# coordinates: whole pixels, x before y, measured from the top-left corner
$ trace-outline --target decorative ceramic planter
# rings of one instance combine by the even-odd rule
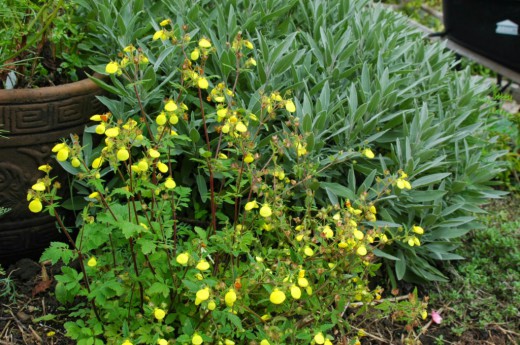
[[[0,206],[11,208],[10,212],[0,218],[0,262],[5,264],[21,257],[38,257],[52,240],[63,240],[64,235],[57,230],[54,219],[42,213],[34,214],[29,211],[26,199],[27,191],[42,174],[37,170],[38,166],[53,162],[51,148],[62,138],[68,138],[72,132],[81,135],[91,115],[103,112],[103,105],[95,98],[104,92],[92,80],[86,79],[81,81],[65,85],[35,89],[0,90],[0,128],[5,129],[7,138],[0,138]],[[66,190],[66,180],[60,178],[60,182]]]

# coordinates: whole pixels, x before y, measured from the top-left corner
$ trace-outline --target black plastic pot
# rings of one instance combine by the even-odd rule
[[[520,71],[520,0],[443,0],[444,22],[448,38],[461,45],[515,71]]]

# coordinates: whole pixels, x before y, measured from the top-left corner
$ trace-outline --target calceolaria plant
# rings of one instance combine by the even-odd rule
[[[383,289],[369,286],[369,279],[380,269],[376,254],[389,242],[397,241],[420,246],[421,226],[404,229],[395,237],[377,222],[377,199],[389,197],[393,189],[411,189],[405,172],[388,173],[376,181],[376,198],[344,199],[324,207],[317,206],[315,195],[321,172],[348,157],[337,154],[324,167],[313,160],[307,151],[308,141],[294,116],[298,102],[287,92],[265,90],[257,95],[258,106],[247,107],[236,91],[242,73],[255,73],[254,44],[239,33],[228,45],[229,54],[234,57],[235,73],[231,81],[218,79],[206,69],[215,49],[209,37],[193,38],[187,27],[179,27],[167,19],[158,24],[148,46],[127,46],[117,59],[107,62],[103,72],[112,76],[112,86],[98,82],[117,95],[118,99],[102,99],[111,112],[92,117],[96,123],[80,138],[75,136],[56,145],[53,149],[59,162],[74,177],[77,193],[71,203],[84,206],[77,220],[79,231],[74,241],[60,215],[59,185],[47,164],[39,168],[45,174],[28,192],[29,209],[34,212],[49,212],[68,238],[70,243],[53,243],[41,259],[63,262],[62,274],[57,276],[56,297],[65,304],[76,321],[66,322],[67,335],[81,344],[297,344],[359,343],[359,334],[350,327],[348,315],[354,317],[378,302]],[[399,313],[412,331],[426,314],[426,305],[416,299]],[[358,157],[373,159],[375,154],[367,147],[356,148]],[[272,136],[269,132],[278,125],[285,129]],[[100,146],[92,149],[93,136],[100,138]],[[166,77],[159,77],[159,70],[169,71]]]

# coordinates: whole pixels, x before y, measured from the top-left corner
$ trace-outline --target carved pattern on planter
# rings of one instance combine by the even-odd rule
[[[61,170],[52,157],[51,148],[62,138],[69,138],[71,133],[81,135],[91,115],[105,111],[103,105],[95,98],[103,92],[89,79],[80,82],[56,87],[31,90],[0,90],[0,128],[7,130],[7,139],[0,138],[0,206],[13,208],[10,212],[0,218],[0,261],[6,257],[25,255],[30,251],[45,248],[51,240],[62,239],[60,233],[56,230],[54,220],[47,215],[30,213],[26,199],[27,190],[44,174],[37,170],[38,166],[49,163],[55,168],[55,174]],[[65,173],[61,171],[60,184],[66,182]]]

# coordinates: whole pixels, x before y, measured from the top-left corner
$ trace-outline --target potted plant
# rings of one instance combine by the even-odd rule
[[[58,0],[39,2],[28,0],[8,0],[2,11],[2,25],[0,29],[0,128],[5,130],[8,138],[0,140],[0,205],[12,210],[0,220],[0,261],[28,255],[35,255],[56,237],[55,225],[51,218],[29,214],[22,202],[25,189],[33,184],[37,177],[33,172],[35,168],[50,161],[52,145],[57,139],[68,136],[72,133],[81,133],[90,116],[103,110],[103,105],[95,98],[103,92],[96,84],[87,78],[85,67],[91,62],[79,47],[88,45],[86,41],[85,24],[74,1]]]

